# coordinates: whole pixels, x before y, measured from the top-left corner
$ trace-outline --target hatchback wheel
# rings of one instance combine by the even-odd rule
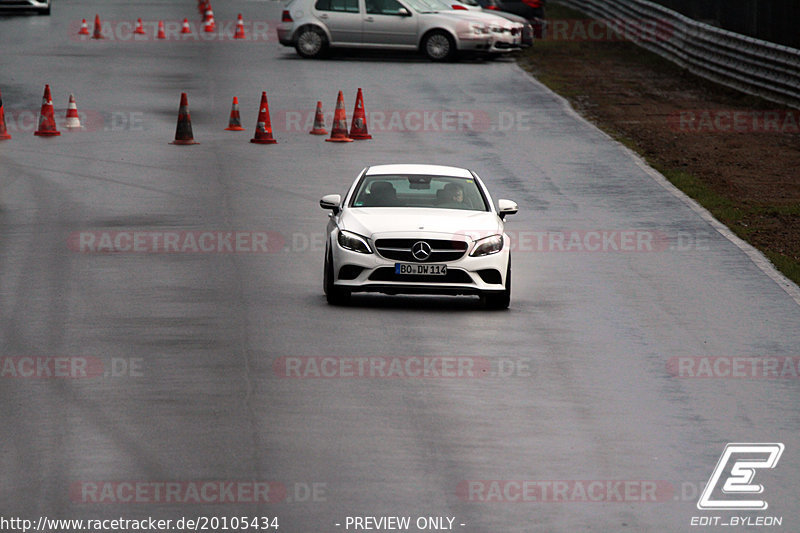
[[[423,50],[426,56],[433,61],[446,61],[452,59],[456,52],[456,47],[453,39],[450,35],[443,31],[434,31],[426,36],[423,43]]]
[[[327,39],[321,29],[308,26],[299,31],[297,36],[295,48],[298,54],[305,58],[317,58],[323,55],[327,47]]]

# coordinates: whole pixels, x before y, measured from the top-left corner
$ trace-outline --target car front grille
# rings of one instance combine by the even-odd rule
[[[427,283],[473,283],[471,278],[465,271],[456,269],[448,269],[447,274],[443,276],[439,275],[418,275],[396,274],[394,267],[379,267],[369,277],[369,281],[404,282]]]
[[[375,245],[378,253],[383,257],[390,260],[409,262],[424,262],[431,263],[455,261],[461,258],[466,253],[468,246],[467,242],[455,240],[435,239],[377,239]],[[429,257],[423,261],[416,259],[411,252],[412,246],[421,241],[426,242],[431,248],[431,253]]]

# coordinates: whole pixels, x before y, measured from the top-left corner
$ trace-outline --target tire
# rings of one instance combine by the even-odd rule
[[[322,30],[312,26],[306,26],[299,30],[295,40],[295,49],[300,56],[306,58],[318,58],[323,56],[327,50],[328,46],[327,38]]]
[[[509,255],[506,277],[505,288],[502,292],[485,293],[482,297],[485,309],[502,310],[509,308],[511,295],[511,259]]]
[[[331,252],[328,250],[326,254],[325,261],[323,279],[323,288],[327,301],[331,305],[344,305],[349,301],[350,293],[348,290],[336,287],[334,283],[333,262]]]
[[[441,30],[437,30],[431,32],[424,37],[421,48],[423,52],[431,61],[442,62],[451,60],[455,57],[457,50],[455,42],[452,36],[446,32]]]

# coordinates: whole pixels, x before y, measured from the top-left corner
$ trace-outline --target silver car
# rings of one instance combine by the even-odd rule
[[[282,20],[277,30],[280,43],[295,48],[302,57],[320,57],[329,48],[342,47],[420,50],[433,61],[449,60],[460,52],[499,53],[511,50],[505,39],[501,39],[508,21],[491,14],[452,10],[449,6],[437,0],[289,0],[282,14]]]
[[[0,11],[3,11],[11,9],[16,10],[23,10],[36,11],[38,14],[49,15],[51,11],[51,0],[0,0]]]

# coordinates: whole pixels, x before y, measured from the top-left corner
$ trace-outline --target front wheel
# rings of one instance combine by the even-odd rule
[[[332,305],[344,305],[349,301],[350,293],[348,290],[336,287],[334,283],[334,269],[331,251],[327,251],[325,259],[323,281],[323,287],[327,302]]]
[[[327,39],[322,30],[310,26],[301,29],[297,35],[295,47],[298,54],[305,58],[317,58],[323,55],[327,48]]]
[[[449,34],[443,31],[433,31],[426,36],[422,44],[422,49],[425,54],[430,60],[440,62],[449,60],[453,58],[457,50],[454,40]]]
[[[502,292],[485,293],[482,297],[485,308],[497,310],[507,309],[510,305],[511,293],[511,260],[509,256],[506,276],[505,287]]]

